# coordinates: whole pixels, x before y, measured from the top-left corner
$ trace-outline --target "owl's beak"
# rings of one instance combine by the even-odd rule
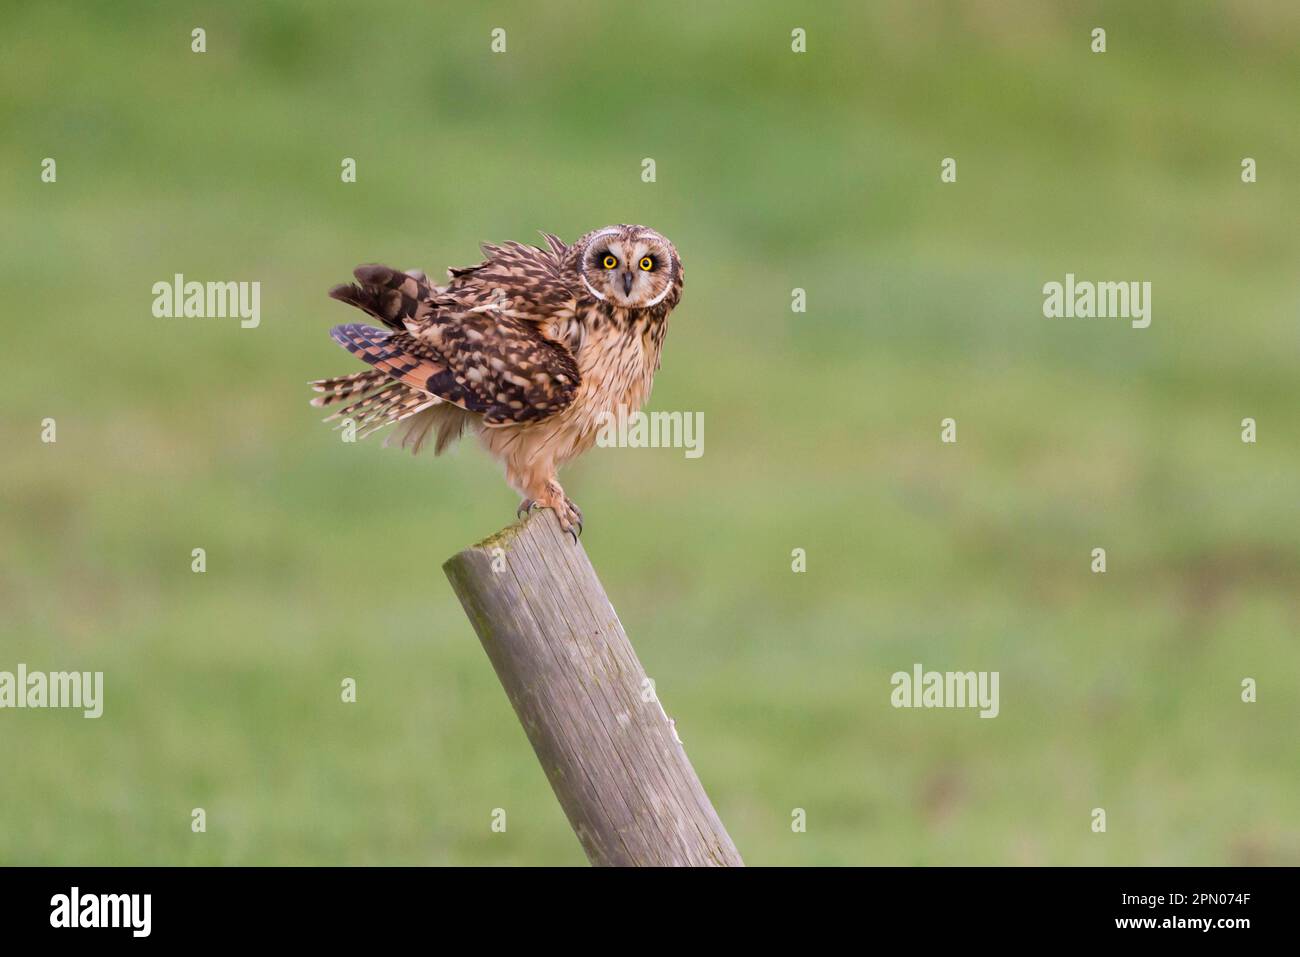
[[[634,280],[634,275],[630,272],[624,272],[622,278],[622,283],[625,295],[630,295]]]

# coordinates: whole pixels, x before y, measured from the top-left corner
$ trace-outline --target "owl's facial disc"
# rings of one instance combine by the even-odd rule
[[[656,234],[641,233],[629,234],[612,232],[594,237],[583,271],[583,278],[590,291],[599,298],[621,307],[637,309],[655,305],[664,298],[673,283],[673,261],[670,248],[664,240]]]

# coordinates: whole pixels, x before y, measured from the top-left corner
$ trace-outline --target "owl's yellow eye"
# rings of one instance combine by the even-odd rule
[[[603,259],[602,264],[605,269],[611,270],[617,267],[618,262],[615,256],[608,254]]]
[[[639,265],[641,270],[646,271],[650,271],[654,266],[654,262],[652,258],[648,256],[641,258]]]

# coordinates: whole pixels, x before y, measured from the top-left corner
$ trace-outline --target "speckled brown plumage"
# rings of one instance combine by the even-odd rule
[[[520,509],[536,506],[555,508],[564,528],[580,532],[582,515],[557,482],[557,469],[594,445],[602,414],[638,410],[648,398],[659,363],[667,317],[680,299],[683,281],[681,261],[669,240],[645,226],[620,225],[590,232],[572,245],[544,233],[545,248],[512,243],[482,246],[485,260],[477,265],[449,270],[448,284],[434,287],[421,272],[404,273],[376,264],[357,268],[356,283],[335,287],[329,295],[364,311],[385,327],[357,324],[336,326],[331,333],[336,342],[373,368],[312,383],[318,407],[349,401],[329,418],[353,422],[361,436],[396,422],[396,442],[417,452],[434,433],[436,455],[467,430],[475,432],[484,448],[504,464],[507,482],[525,497]]]

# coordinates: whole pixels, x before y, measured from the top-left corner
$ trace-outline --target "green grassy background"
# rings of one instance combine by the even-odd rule
[[[475,446],[439,460],[339,440],[307,405],[306,379],[355,368],[326,330],[356,317],[324,295],[360,261],[429,269],[477,262],[477,243],[643,221],[676,241],[688,275],[650,407],[705,412],[705,456],[689,461],[676,450],[596,450],[563,476],[589,518],[584,542],[722,817],[749,864],[1300,864],[1297,425],[1300,10],[1292,3],[819,3],[814,10],[739,1],[719,4],[23,3],[7,12],[0,61],[0,201],[9,241],[0,262],[4,339],[0,540],[0,668],[105,671],[105,714],[0,711],[0,862],[80,864],[580,864],[584,857],[439,566],[445,557],[510,521],[517,500]],[[1001,715],[891,709],[889,675],[918,661],[931,668],[1001,672]],[[1153,282],[1153,325],[1043,319],[1041,286],[1065,276]],[[185,277],[262,282],[262,325],[151,316],[152,283]],[[1089,30],[1107,27],[1109,53],[1089,53]],[[958,445],[939,444],[943,417],[958,419]],[[938,182],[942,157],[958,158],[958,183]],[[1259,183],[1240,183],[1241,157],[1258,159]],[[1088,572],[1094,546],[1108,548],[1109,573]],[[1242,417],[1259,420],[1258,445],[1239,441]],[[358,679],[359,702],[339,703],[342,677]],[[1259,680],[1258,704],[1238,700],[1244,676]],[[508,53],[489,53],[489,31],[508,30]],[[207,28],[208,53],[190,53],[192,27]],[[1108,834],[1090,832],[1091,808],[1108,810]],[[359,182],[340,183],[342,157],[358,160]],[[191,808],[207,809],[208,833],[190,833]],[[791,314],[791,288],[807,289],[808,313]],[[808,30],[808,53],[790,52],[792,27]],[[190,572],[191,548],[207,549],[207,574]],[[45,416],[58,420],[57,444],[39,442]],[[57,184],[38,179],[45,156],[57,158]],[[807,573],[790,572],[794,547],[808,550]],[[791,833],[794,807],[807,810],[808,833]],[[489,830],[495,807],[508,811],[507,833]],[[645,156],[656,158],[658,182],[640,181]]]

